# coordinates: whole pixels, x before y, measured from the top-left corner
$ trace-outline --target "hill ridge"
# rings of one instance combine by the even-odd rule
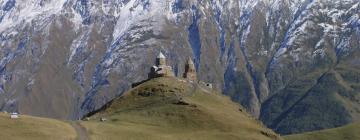
[[[117,124],[127,126],[134,126],[142,128],[152,127],[154,129],[160,129],[161,131],[152,132],[158,134],[151,138],[156,139],[166,135],[171,139],[178,139],[180,136],[184,138],[190,138],[195,135],[205,136],[197,139],[219,139],[219,135],[223,137],[222,139],[257,139],[261,140],[268,139],[277,140],[282,138],[266,127],[259,121],[251,117],[251,115],[245,112],[242,106],[231,101],[230,98],[215,91],[207,90],[200,84],[172,77],[163,77],[149,80],[131,89],[121,96],[116,98],[100,109],[87,115],[89,122],[85,122],[83,125],[94,128],[99,126],[92,124],[102,119],[108,120],[103,124]],[[98,137],[105,135],[99,133]]]

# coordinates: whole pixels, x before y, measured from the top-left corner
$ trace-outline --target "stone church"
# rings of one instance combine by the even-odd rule
[[[159,77],[175,77],[175,75],[174,74],[171,66],[167,66],[166,63],[166,58],[164,54],[160,52],[156,59],[156,65],[152,66],[150,70],[150,73],[148,74],[148,78],[151,79]]]
[[[148,75],[148,79],[151,79],[161,77],[175,77],[175,75],[171,66],[168,66],[166,63],[166,58],[164,54],[160,52],[156,59],[156,65],[152,66]],[[196,69],[194,63],[190,57],[185,64],[185,71],[182,77],[190,81],[197,82],[197,78]]]

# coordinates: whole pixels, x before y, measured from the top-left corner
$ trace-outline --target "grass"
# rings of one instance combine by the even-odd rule
[[[0,113],[0,138],[10,140],[49,140],[53,139],[60,140],[75,140],[77,136],[75,130],[68,124],[64,122],[56,120],[34,117],[27,116],[21,115],[19,119],[10,119],[9,114]]]
[[[254,119],[238,104],[234,103],[227,97],[221,94],[192,83],[173,78],[158,78],[144,83],[124,94],[124,96],[115,99],[101,110],[90,116],[90,121],[65,122],[57,120],[26,116],[22,116],[18,119],[10,119],[8,114],[0,114],[0,138],[5,138],[8,140],[20,140],[24,139],[31,140],[69,140],[89,138],[93,140],[116,140],[120,139],[133,140],[236,140],[279,140],[283,139],[271,130],[265,127],[258,121]],[[100,118],[106,118],[107,122],[99,122]]]
[[[251,118],[247,113],[240,111],[243,110],[238,104],[232,102],[229,98],[212,91],[208,91],[196,85],[170,78],[160,78],[145,83],[127,92],[124,96],[114,100],[107,108],[90,117],[90,121],[80,123],[88,130],[91,139],[117,139],[120,137],[124,139],[159,140],[163,139],[170,140],[216,140],[220,139],[233,140],[260,140],[281,139],[277,134],[266,128],[258,121]],[[98,121],[103,117],[109,120],[102,123]]]
[[[353,124],[342,127],[331,129],[319,131],[293,135],[285,136],[285,140],[359,140],[360,138],[360,123],[356,123],[354,124]]]

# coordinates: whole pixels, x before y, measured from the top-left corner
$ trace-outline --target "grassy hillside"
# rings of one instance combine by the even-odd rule
[[[279,136],[271,130],[265,127],[258,121],[250,117],[241,106],[233,102],[227,97],[208,89],[195,84],[172,78],[161,78],[152,80],[140,85],[124,94],[124,96],[115,99],[99,111],[90,115],[90,120],[84,121],[65,122],[57,120],[26,116],[22,115],[20,119],[10,119],[9,114],[0,114],[0,138],[7,138],[7,140],[20,140],[24,139],[31,140],[72,140],[76,139],[83,140],[116,140],[120,139],[139,140],[240,140],[282,140]],[[105,118],[108,120],[101,123],[100,118]]]
[[[13,140],[50,140],[54,139],[59,140],[75,140],[77,136],[75,130],[71,126],[71,125],[61,121],[50,119],[26,116],[22,115],[20,119],[10,119],[9,115],[7,114],[0,113],[0,139]]]
[[[320,131],[312,132],[301,134],[285,136],[285,139],[288,140],[359,140],[360,138],[360,123],[355,123],[357,124],[353,124],[338,128],[331,129]]]
[[[114,100],[104,108],[91,117],[89,121],[81,123],[86,129],[89,134],[91,139],[117,139],[120,137],[126,139],[136,139],[159,140],[164,139],[169,140],[174,139],[219,140],[217,139],[236,140],[259,140],[282,139],[272,131],[266,128],[256,120],[251,118],[239,105],[230,101],[230,99],[214,92],[202,88],[194,84],[191,84],[177,79],[169,78],[159,78],[147,82],[131,90],[121,97]],[[106,118],[107,122],[99,122],[99,118]]]

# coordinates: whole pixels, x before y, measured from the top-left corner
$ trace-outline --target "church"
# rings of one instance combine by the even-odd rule
[[[164,54],[160,52],[156,59],[155,65],[151,67],[150,72],[148,75],[148,79],[151,79],[161,77],[175,77],[175,75],[171,66],[168,66],[166,63],[166,58]],[[197,82],[197,78],[196,69],[194,63],[190,57],[185,64],[185,71],[183,75],[183,78],[188,80],[190,81]]]
[[[175,77],[175,73],[174,75],[173,70],[171,66],[167,66],[166,63],[166,58],[164,54],[160,52],[156,59],[156,65],[152,66],[150,70],[150,74],[149,72],[148,77],[150,79],[161,77]]]

